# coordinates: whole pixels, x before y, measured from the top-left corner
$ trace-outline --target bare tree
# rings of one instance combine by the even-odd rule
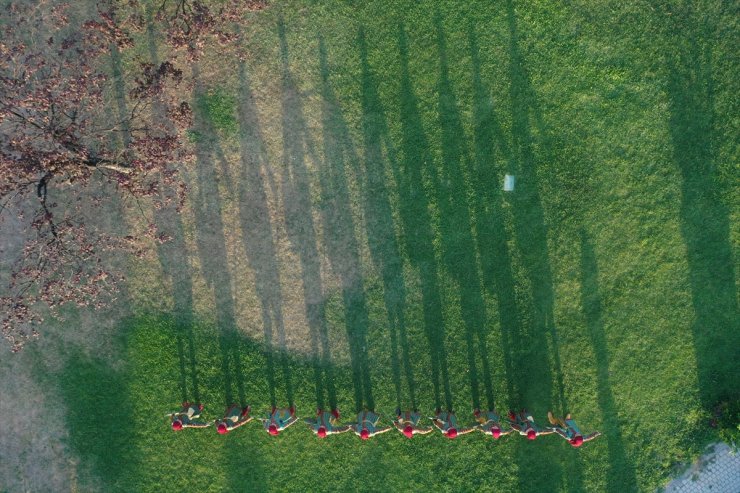
[[[42,319],[38,305],[54,308],[69,302],[80,306],[103,305],[123,278],[105,265],[105,252],[122,251],[141,254],[152,239],[165,241],[151,225],[133,234],[118,235],[86,225],[83,212],[99,206],[104,197],[97,196],[89,189],[108,183],[121,195],[135,201],[155,196],[162,185],[173,186],[185,193],[174,169],[190,156],[181,133],[190,123],[191,110],[186,102],[177,102],[169,90],[181,82],[183,73],[167,60],[158,66],[140,63],[138,74],[128,78],[127,114],[114,116],[111,101],[113,78],[106,72],[110,55],[133,45],[131,33],[142,25],[136,14],[124,17],[114,3],[86,21],[70,22],[65,3],[50,7],[46,1],[32,5],[11,4],[0,20],[4,33],[0,41],[0,229],[7,214],[21,219],[25,243],[14,265],[7,292],[0,291],[0,330],[15,352],[37,333],[35,327]],[[177,126],[160,125],[148,118],[151,105],[163,104]]]
[[[156,19],[164,24],[168,44],[176,48],[185,48],[190,60],[197,60],[202,52],[204,46],[211,38],[223,45],[231,44],[239,39],[238,27],[243,19],[245,12],[260,10],[266,7],[266,0],[235,0],[227,2],[216,9],[209,7],[208,2],[201,0],[162,0],[156,12]]]

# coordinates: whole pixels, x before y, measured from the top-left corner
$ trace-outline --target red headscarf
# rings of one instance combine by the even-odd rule
[[[403,432],[406,437],[411,438],[413,437],[413,428],[409,425],[408,425],[404,428]]]

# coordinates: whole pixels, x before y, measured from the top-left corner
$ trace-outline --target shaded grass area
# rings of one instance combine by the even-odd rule
[[[738,402],[736,258],[737,206],[727,199],[737,138],[724,115],[731,114],[735,59],[727,47],[728,13],[721,2],[702,2],[703,17],[687,6],[640,8],[590,2],[565,8],[549,1],[493,6],[488,2],[312,2],[290,1],[274,5],[251,25],[252,57],[215,81],[194,64],[195,166],[191,174],[194,231],[187,233],[178,214],[159,210],[157,219],[174,239],[158,250],[174,314],[130,320],[121,349],[129,364],[115,371],[93,358],[73,354],[62,376],[73,446],[88,472],[112,491],[251,490],[634,491],[651,489],[715,435],[708,416],[719,402]],[[339,406],[347,418],[366,405],[387,415],[396,407],[455,408],[465,423],[474,407],[529,408],[543,421],[547,410],[572,412],[586,432],[597,429],[606,435],[576,451],[554,436],[531,443],[513,436],[496,442],[478,435],[448,441],[438,434],[409,441],[395,432],[364,443],[349,434],[318,441],[300,424],[275,440],[251,424],[223,438],[212,430],[171,433],[163,416],[185,398],[203,400],[212,419],[230,402],[252,405],[254,411],[291,403],[306,417],[318,406]],[[246,339],[239,331],[234,301],[239,299],[229,244],[243,243],[258,303],[261,340]],[[307,355],[287,353],[289,303],[299,303],[308,325]],[[198,277],[214,300],[211,317],[195,315]],[[286,299],[283,280],[289,270],[303,297]],[[288,243],[296,265],[284,265],[279,254],[280,240]],[[500,191],[504,173],[518,176],[514,194]],[[267,195],[278,189],[279,211],[272,210]],[[238,160],[229,160],[226,145],[238,146]],[[347,343],[344,355],[332,337]],[[90,418],[91,405],[103,413]]]
[[[92,473],[103,482],[104,488],[124,490],[128,481],[127,472],[136,468],[135,452],[131,447],[131,434],[134,429],[131,417],[134,410],[134,403],[121,394],[121,389],[126,387],[126,375],[111,369],[102,361],[91,359],[81,355],[74,355],[68,362],[62,380],[62,394],[68,403],[67,427],[75,432],[71,433],[70,446],[81,454],[88,473]]]
[[[543,448],[556,456],[562,448],[560,441],[552,440],[536,444],[523,444],[511,439],[495,444],[478,436],[453,442],[435,434],[412,442],[395,432],[364,444],[355,435],[341,435],[319,442],[303,424],[298,424],[276,439],[268,435],[255,422],[222,438],[213,428],[172,433],[164,413],[175,408],[182,395],[176,381],[180,368],[177,347],[178,328],[174,322],[158,318],[130,320],[121,349],[130,363],[116,371],[93,357],[73,354],[62,374],[62,394],[69,409],[68,424],[71,434],[70,445],[83,461],[78,469],[80,485],[89,485],[86,473],[98,477],[105,491],[173,491],[190,487],[210,491],[282,491],[286,486],[334,491],[393,489],[437,487],[454,490],[480,485],[483,489],[512,488],[516,480],[516,465],[505,468],[493,479],[483,474],[491,460],[507,461],[516,446]],[[227,384],[221,369],[220,331],[214,327],[195,323],[192,331],[197,345],[196,358],[206,416],[214,419],[222,410]],[[263,345],[242,338],[238,352],[246,371],[254,377],[246,381],[247,399],[257,414],[271,405],[266,380],[261,376],[268,357]],[[295,395],[299,415],[311,415],[314,403],[311,361],[285,358],[295,379]],[[350,367],[337,368],[339,403],[347,418],[351,418],[351,407],[354,402]],[[287,394],[286,385],[278,385],[276,391],[282,400]],[[379,388],[377,393],[390,394],[382,400],[389,403],[392,390]],[[440,475],[429,475],[428,466],[438,468]],[[470,457],[480,457],[472,463]]]
[[[681,233],[686,244],[692,300],[695,316],[692,327],[697,358],[698,381],[703,404],[707,407],[737,399],[737,383],[740,378],[737,359],[740,354],[740,326],[735,269],[730,232],[729,207],[722,201],[725,185],[719,180],[720,156],[716,127],[721,125],[722,107],[718,113],[715,101],[718,83],[714,76],[716,55],[708,42],[719,27],[711,20],[699,16],[695,5],[687,4],[675,9],[673,23],[667,28],[674,33],[681,33],[676,49],[668,55],[667,91],[669,99],[669,130],[675,163],[681,174]]]
[[[210,491],[223,490],[229,477],[214,472],[223,468],[222,463],[237,466],[229,451],[229,444],[220,444],[219,448],[202,447],[212,436],[170,436],[160,433],[168,421],[157,400],[165,399],[176,402],[182,399],[182,390],[172,378],[180,374],[182,378],[178,347],[181,330],[174,321],[152,319],[133,323],[126,329],[121,348],[129,363],[118,369],[111,369],[101,360],[79,354],[72,356],[62,374],[62,393],[69,409],[68,425],[72,431],[70,445],[82,460],[79,480],[81,485],[96,485],[107,491],[144,491],[171,490],[190,486]],[[198,372],[205,386],[227,392],[229,387],[221,370],[218,330],[205,331],[196,326],[190,333],[198,344],[206,336],[213,344],[200,345],[197,354],[205,356],[198,362]],[[259,487],[263,482],[258,454],[250,460],[250,474],[241,476],[240,485]],[[201,398],[209,400],[215,397],[211,390],[204,390]],[[85,474],[92,474],[102,485],[91,480]],[[196,390],[192,390],[187,398],[193,401]],[[265,356],[257,349],[257,358]],[[221,395],[217,402],[225,401]]]

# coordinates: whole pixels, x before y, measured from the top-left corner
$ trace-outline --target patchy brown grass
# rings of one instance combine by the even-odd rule
[[[35,354],[30,350],[2,359],[0,366],[0,411],[3,417],[3,425],[0,429],[0,448],[3,458],[0,462],[0,488],[4,491],[67,491],[74,482],[77,461],[67,448],[64,442],[68,435],[65,423],[66,409],[55,389],[39,383],[35,377]]]

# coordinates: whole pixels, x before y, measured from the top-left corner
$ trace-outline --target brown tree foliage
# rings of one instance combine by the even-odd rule
[[[86,19],[80,19],[80,8],[72,14],[70,4],[49,1],[12,3],[0,16],[3,34],[0,40],[0,237],[5,245],[18,237],[22,246],[1,264],[12,265],[7,285],[0,286],[0,331],[15,352],[37,333],[43,314],[66,303],[99,307],[110,301],[124,277],[109,266],[105,260],[118,251],[141,255],[153,241],[166,241],[151,224],[135,232],[110,232],[91,225],[85,219],[107,198],[134,203],[159,197],[162,186],[181,191],[176,196],[181,204],[187,189],[178,180],[176,169],[190,158],[183,132],[191,123],[192,114],[188,102],[176,100],[173,89],[182,82],[183,74],[171,60],[156,65],[141,61],[131,73],[111,74],[111,60],[133,45],[135,33],[144,26],[144,9],[135,1],[109,1],[85,13]],[[235,2],[214,12],[199,0],[171,2],[164,0],[157,13],[173,49],[184,47],[191,58],[196,58],[209,36],[224,42],[233,41],[234,37],[218,26],[223,22],[234,22],[243,10],[257,7],[261,2]],[[151,118],[152,106],[165,110],[170,120],[166,124]],[[116,190],[113,198],[97,192],[102,186]]]
[[[193,61],[199,58],[206,43],[213,39],[222,45],[234,44],[239,38],[239,31],[232,29],[231,26],[238,26],[243,19],[245,11],[253,11],[260,10],[266,7],[266,0],[235,0],[226,2],[217,8],[210,7],[208,2],[201,0],[163,0],[156,11],[156,19],[164,25],[168,43],[172,47],[185,49],[189,60]]]

